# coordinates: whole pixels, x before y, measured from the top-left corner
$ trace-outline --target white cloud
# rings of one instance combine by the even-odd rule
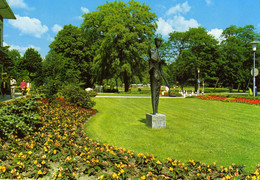
[[[178,14],[180,13],[184,14],[190,11],[191,7],[189,5],[187,1],[182,4],[177,4],[177,5],[170,8],[166,13],[166,15]]]
[[[212,0],[205,0],[207,5],[211,5],[212,4]]]
[[[82,7],[81,6],[81,10],[83,14],[89,13],[90,12],[88,8]],[[78,16],[78,19],[83,20],[84,18],[82,16]]]
[[[174,18],[172,19],[168,19],[167,21],[173,28],[174,29],[177,31],[183,32],[189,30],[189,28],[196,28],[200,26],[198,22],[194,19],[191,19],[187,20],[182,16],[174,16]]]
[[[18,8],[30,10],[33,10],[35,8],[28,7],[28,5],[23,1],[25,0],[7,0],[9,5],[13,8]]]
[[[160,17],[157,23],[158,27],[157,32],[163,35],[163,36],[167,36],[170,32],[175,31],[184,32],[188,30],[190,29],[188,28],[196,28],[200,26],[200,25],[195,19],[191,19],[187,20],[182,16],[174,16],[173,19],[168,18],[170,19],[164,20],[164,19]]]
[[[27,4],[23,2],[25,1],[21,0],[8,0],[9,5],[14,8],[26,8],[24,9],[28,8]]]
[[[10,50],[15,49],[16,49],[22,54],[24,54],[27,49],[29,48],[33,48],[38,51],[42,48],[38,47],[37,47],[33,45],[29,45],[25,47],[17,45],[8,45],[8,44],[4,42],[3,45],[6,46],[10,46]]]
[[[56,24],[52,27],[52,31],[55,33],[59,33],[58,32],[63,29],[63,27],[57,24]]]
[[[85,15],[85,13],[89,13],[90,12],[88,8],[82,7],[81,6],[81,10]]]
[[[25,17],[27,16],[23,17],[18,15],[16,15],[17,20],[8,20],[9,24],[10,24],[14,27],[20,30],[21,31],[21,35],[26,34],[32,35],[38,38],[39,38],[45,33],[48,31],[48,27],[46,25],[42,25],[41,21],[35,18]]]
[[[188,28],[196,28],[200,26],[200,24],[194,19],[184,19],[186,18],[182,15],[189,12],[191,8],[188,3],[188,1],[187,1],[182,4],[178,4],[175,6],[170,8],[165,14],[166,15],[164,19],[161,17],[160,16],[158,23],[157,21],[158,27],[158,33],[160,33],[164,36],[168,35],[169,33],[170,32],[175,31],[184,32],[188,30],[190,29]]]
[[[221,42],[223,40],[224,40],[222,36],[221,38],[221,35],[223,31],[224,30],[220,29],[215,28],[217,29],[213,29],[209,31],[208,30],[208,34],[213,35],[215,39],[216,39]]]
[[[172,26],[163,19],[161,18],[160,17],[157,23],[158,27],[157,32],[163,35],[163,36],[167,36],[169,33],[173,31],[173,30]]]

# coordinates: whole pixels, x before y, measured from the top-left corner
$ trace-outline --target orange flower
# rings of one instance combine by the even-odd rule
[[[0,166],[0,170],[4,173],[6,171],[6,167],[4,166]]]
[[[12,175],[13,174],[17,171],[16,170],[14,167],[11,171]]]

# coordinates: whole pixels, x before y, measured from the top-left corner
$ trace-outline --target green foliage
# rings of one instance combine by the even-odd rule
[[[59,89],[59,94],[65,98],[71,105],[82,107],[87,109],[92,108],[95,104],[95,102],[91,100],[91,97],[94,95],[90,93],[88,93],[84,90],[77,86],[73,85],[69,85],[67,86],[63,86],[63,88]]]
[[[125,91],[128,91],[131,78],[135,75],[142,76],[142,73],[147,65],[143,58],[148,55],[147,54],[148,47],[153,43],[152,39],[156,30],[156,15],[150,11],[150,8],[146,5],[140,3],[133,0],[130,0],[127,4],[122,1],[107,2],[106,4],[98,7],[98,11],[94,11],[91,13],[84,14],[84,21],[81,26],[85,33],[94,55],[93,63],[93,67],[97,80],[101,83],[103,79],[118,78],[124,79],[125,87]]]
[[[21,62],[19,64],[20,68],[26,70],[29,72],[29,76],[32,80],[32,73],[35,73],[42,70],[42,60],[41,56],[38,51],[33,48],[28,48],[25,52],[24,56],[21,58]]]
[[[178,97],[182,97],[182,94],[178,93],[180,92],[175,91],[171,91],[169,95],[169,96]]]
[[[171,66],[173,72],[172,79],[176,79],[182,87],[186,84],[194,84],[196,92],[197,88],[198,68],[201,72],[200,75],[208,80],[210,77],[214,76],[214,71],[211,69],[213,61],[218,58],[218,51],[217,40],[214,39],[214,37],[208,34],[205,28],[201,27],[196,28],[191,28],[185,32],[179,32],[173,31],[175,32],[170,33],[169,44],[168,48],[169,48],[168,53],[171,57],[175,59]]]
[[[59,90],[62,86],[62,82],[58,80],[52,80],[48,81],[44,86],[41,86],[37,88],[39,93],[43,93],[45,97],[46,98],[50,100],[50,101],[54,100],[57,96],[57,94]]]
[[[90,50],[90,44],[88,43],[88,39],[85,38],[82,29],[72,25],[65,25],[61,31],[57,35],[54,40],[50,45],[51,50],[50,51],[46,58],[46,63],[44,63],[44,66],[47,71],[46,77],[51,77],[55,79],[57,78],[70,83],[84,83],[85,87],[90,87],[93,85],[92,64],[93,55],[90,53],[95,53]]]
[[[0,136],[5,138],[10,136],[11,135],[16,135],[20,137],[30,134],[37,127],[41,124],[39,118],[40,118],[38,114],[38,102],[35,100],[39,98],[37,97],[32,97],[28,98],[23,98],[17,99],[10,103],[1,103],[0,106],[0,125],[1,127],[0,132]]]
[[[238,86],[245,91],[246,91],[251,80],[250,69],[252,69],[253,62],[252,61],[252,49],[249,44],[251,41],[259,39],[259,35],[254,32],[255,29],[254,26],[250,25],[243,27],[238,27],[234,25],[228,27],[223,31],[223,35],[225,39],[221,44],[221,56],[219,62],[219,76],[220,80],[230,87],[230,91],[232,91],[233,86]]]

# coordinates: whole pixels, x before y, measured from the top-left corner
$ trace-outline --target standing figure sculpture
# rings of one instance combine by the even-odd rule
[[[154,114],[158,113],[159,97],[160,93],[161,81],[161,75],[169,88],[169,85],[163,72],[162,67],[162,62],[159,56],[159,48],[162,40],[157,38],[155,38],[155,42],[156,48],[155,52],[152,54],[151,55],[151,51],[148,52],[150,57],[149,64],[149,70],[151,87],[152,103],[153,110],[153,114]],[[170,94],[170,91],[169,92]]]

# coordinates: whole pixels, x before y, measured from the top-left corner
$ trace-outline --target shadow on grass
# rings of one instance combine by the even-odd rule
[[[146,124],[146,119],[142,118],[144,119],[140,119],[139,122]]]

